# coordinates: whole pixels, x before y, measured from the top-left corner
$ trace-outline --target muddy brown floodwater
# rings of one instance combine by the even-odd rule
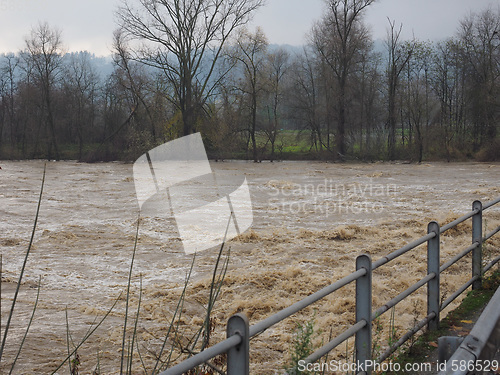
[[[253,324],[355,270],[355,257],[366,252],[375,260],[424,234],[430,219],[444,224],[470,210],[473,201],[479,199],[485,202],[500,196],[500,164],[459,163],[401,164],[339,164],[307,162],[252,163],[240,162],[210,163],[216,175],[247,177],[252,200],[254,220],[252,228],[228,243],[231,250],[227,275],[213,314],[215,329],[211,343],[224,338],[225,322],[234,312],[245,312]],[[39,278],[41,282],[39,301],[33,321],[14,373],[50,374],[67,355],[67,336],[71,347],[79,343],[95,320],[102,317],[126,287],[134,243],[138,210],[131,164],[116,163],[86,164],[71,162],[48,162],[39,219],[0,369],[8,369],[15,356],[34,305]],[[131,286],[130,316],[136,313],[141,280],[142,294],[137,345],[148,368],[165,335],[193,257],[185,254],[173,220],[155,215],[142,217]],[[44,165],[42,161],[1,162],[0,174],[0,246],[3,262],[2,285],[2,334],[33,226]],[[314,320],[316,345],[354,322],[353,286],[349,286],[265,332],[251,342],[251,374],[280,374],[289,359],[294,330],[298,322]],[[119,374],[125,300],[123,295],[110,315],[79,350],[80,373],[91,373],[98,366],[102,374]],[[178,341],[183,344],[201,323],[218,250],[212,249],[197,254],[178,331]],[[373,308],[378,307],[426,274],[425,247],[420,248],[376,270],[374,274]],[[401,333],[425,313],[425,292],[424,288],[395,307],[396,329]],[[469,224],[465,223],[441,236],[442,258],[447,260],[470,242]],[[470,259],[464,259],[442,276],[442,291],[448,296],[470,277]],[[500,224],[500,208],[492,208],[485,212],[485,227],[491,229]],[[352,356],[351,343],[332,355],[341,358]],[[500,241],[495,239],[487,246],[489,258],[493,248],[500,249]],[[137,355],[132,373],[143,373]],[[390,313],[379,318],[387,326]],[[68,373],[67,363],[58,373]]]

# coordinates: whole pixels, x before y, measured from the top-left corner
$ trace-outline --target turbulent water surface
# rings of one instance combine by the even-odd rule
[[[255,163],[225,162],[211,164],[218,190],[229,190],[232,182],[247,178],[253,206],[253,224],[251,229],[231,241],[227,247],[231,249],[227,274],[213,314],[213,343],[223,338],[225,320],[236,312],[245,312],[253,324],[353,271],[356,256],[366,252],[375,260],[424,234],[429,220],[446,223],[470,210],[473,201],[479,199],[485,202],[500,196],[500,164],[457,163],[405,164],[337,164],[306,162]],[[142,282],[142,295],[136,347],[149,369],[160,347],[194,256],[184,254],[181,237],[169,212],[161,205],[158,214],[139,215],[131,164],[114,163],[86,164],[71,162],[48,162],[38,222],[0,368],[10,368],[30,317],[41,279],[40,295],[34,318],[14,373],[51,373],[67,354],[68,336],[71,349],[80,342],[96,319],[100,319],[119,297],[118,302],[110,315],[79,350],[81,373],[91,373],[97,366],[103,374],[119,373],[127,280],[134,247],[137,219],[141,216],[137,249],[131,282],[130,317],[136,314]],[[32,231],[45,163],[40,161],[10,162],[0,162],[0,251],[2,255],[2,334]],[[327,341],[331,326],[336,334],[355,320],[353,290],[350,286],[264,333],[251,343],[252,373],[279,373],[287,362],[295,324],[313,319],[319,332],[314,339],[318,342]],[[183,315],[180,319],[177,340],[182,345],[187,345],[188,338],[202,323],[218,248],[198,253],[194,263]],[[376,308],[426,274],[425,247],[421,248],[375,271],[373,304]],[[425,288],[396,307],[398,329],[401,333],[425,312]],[[463,224],[442,236],[442,256],[449,259],[460,248],[470,243],[470,224]],[[449,295],[470,276],[470,260],[465,259],[442,277],[442,294]],[[210,199],[214,186],[200,183],[189,190],[180,189],[180,193]],[[491,229],[500,224],[500,208],[493,208],[485,212],[485,227]],[[142,373],[140,361],[136,354],[133,373]],[[494,240],[486,249],[500,248],[500,241]],[[58,373],[70,371],[67,363]]]

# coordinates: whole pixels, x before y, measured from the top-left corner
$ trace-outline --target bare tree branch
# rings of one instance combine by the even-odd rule
[[[128,37],[136,41],[133,58],[146,64],[161,69],[166,80],[174,89],[173,99],[182,114],[184,136],[195,131],[195,123],[203,111],[203,107],[214,86],[219,80],[215,75],[217,62],[229,37],[233,34],[235,30],[248,22],[253,11],[262,5],[265,0],[141,0],[139,9],[132,8],[128,0],[123,0],[116,15],[121,28]]]

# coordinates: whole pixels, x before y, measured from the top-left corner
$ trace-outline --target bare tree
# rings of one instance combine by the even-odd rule
[[[99,78],[97,73],[91,63],[91,54],[83,52],[71,54],[65,72],[65,99],[70,110],[66,116],[72,120],[68,130],[74,130],[78,139],[79,152],[78,156],[81,161],[83,154],[83,147],[86,141],[89,140],[93,129],[97,112],[97,105],[96,101],[98,93],[98,84]]]
[[[0,69],[0,126],[0,156],[1,154],[3,139],[3,137],[6,120],[7,115],[6,114],[8,110],[8,101],[6,93],[7,91],[6,86],[7,88],[7,82],[4,76],[4,69]]]
[[[380,105],[380,99],[381,73],[379,68],[381,57],[380,53],[372,51],[367,51],[363,55],[358,71],[355,75],[353,87],[353,95],[355,99],[351,106],[353,113],[351,117],[353,123],[351,136],[354,140],[358,134],[359,155],[365,158],[369,158],[373,157],[372,151],[376,151],[379,147],[374,147],[374,141],[373,136],[379,136],[378,127],[380,120],[382,109]]]
[[[467,70],[467,83],[469,94],[468,100],[471,105],[471,111],[473,126],[473,151],[477,151],[483,144],[492,141],[497,135],[498,119],[500,76],[500,8],[495,11],[489,8],[478,14],[473,14],[461,21],[458,35],[461,48],[462,61]]]
[[[137,107],[142,106],[146,113],[150,128],[153,144],[157,142],[157,133],[155,123],[155,119],[151,109],[151,105],[148,102],[148,97],[151,93],[153,84],[143,66],[132,60],[131,51],[121,31],[117,30],[114,34],[114,38],[113,47],[115,52],[113,58],[117,69],[115,73],[119,82],[126,91],[130,92],[132,109],[135,113],[135,117],[139,112]]]
[[[368,32],[360,20],[364,10],[376,0],[327,0],[328,11],[321,22],[313,30],[313,42],[316,49],[319,54],[329,66],[337,83],[337,129],[336,140],[337,152],[342,158],[346,151],[345,137],[348,81],[359,62],[360,50],[368,48],[369,40]]]
[[[284,79],[290,67],[289,60],[289,53],[285,50],[280,48],[276,51],[269,54],[268,58],[269,70],[269,92],[270,98],[269,125],[265,129],[266,134],[271,146],[271,153],[270,158],[272,162],[275,157],[275,149],[277,137],[280,129],[281,117],[280,109],[284,95]]]
[[[48,143],[48,157],[52,156],[52,147],[55,154],[56,159],[60,158],[57,142],[57,135],[55,127],[54,108],[54,91],[57,81],[62,70],[62,60],[63,52],[62,47],[61,32],[56,29],[51,29],[47,23],[42,23],[32,29],[30,35],[26,40],[26,49],[22,55],[27,65],[30,65],[32,75],[42,97],[44,108],[44,121],[50,132],[50,140]]]
[[[403,50],[412,50],[413,52],[411,57],[406,64],[406,78],[402,95],[403,99],[402,117],[404,116],[408,125],[408,135],[406,133],[404,125],[405,121],[401,118],[402,136],[403,146],[408,136],[408,145],[412,147],[413,139],[415,142],[416,150],[418,162],[421,163],[423,159],[424,145],[424,134],[431,124],[432,117],[433,113],[437,113],[435,106],[436,102],[431,97],[431,93],[430,76],[429,72],[432,67],[432,56],[433,52],[431,44],[428,42],[414,41],[403,44]],[[415,130],[415,136],[412,135]]]
[[[450,160],[451,154],[455,147],[462,150],[466,149],[467,140],[466,133],[466,108],[465,71],[460,61],[460,49],[459,42],[453,39],[450,39],[437,45],[434,55],[433,68],[433,89],[440,103],[440,120],[442,129],[444,133],[445,149],[447,159]]]
[[[247,130],[252,146],[252,154],[254,162],[258,162],[256,132],[257,134],[257,118],[259,101],[267,89],[267,80],[265,76],[265,70],[267,67],[268,56],[267,52],[268,42],[262,30],[259,27],[254,34],[245,30],[240,33],[237,42],[237,49],[233,57],[242,65],[242,74],[236,89],[242,93],[249,115]]]
[[[386,72],[387,76],[388,91],[387,95],[388,107],[388,117],[387,121],[388,133],[388,156],[389,160],[393,160],[396,155],[396,131],[397,115],[396,108],[397,90],[399,83],[401,73],[407,64],[413,52],[413,50],[410,44],[408,48],[402,48],[400,38],[402,27],[402,23],[398,29],[395,29],[395,21],[389,21],[390,27],[388,33],[386,44],[388,51],[388,63]]]
[[[323,146],[321,127],[321,114],[319,109],[323,107],[320,98],[320,77],[318,73],[321,67],[318,67],[317,60],[313,58],[306,48],[304,53],[297,58],[292,66],[293,74],[292,90],[290,90],[289,96],[290,106],[292,110],[291,114],[292,118],[296,123],[301,124],[302,129],[306,129],[310,131],[311,146],[310,151],[314,146],[317,151]]]
[[[16,142],[15,139],[17,131],[17,115],[15,111],[15,103],[17,92],[17,84],[15,76],[17,73],[19,62],[18,57],[13,54],[7,54],[2,56],[3,63],[0,68],[0,99],[1,103],[0,138],[0,147],[2,146],[4,133],[9,134],[12,147],[14,147]]]
[[[126,35],[140,43],[136,46],[134,58],[151,66],[161,69],[166,80],[173,88],[173,94],[169,97],[182,114],[183,134],[188,135],[194,131],[197,119],[201,114],[208,98],[218,83],[218,77],[215,78],[216,64],[228,39],[237,28],[247,23],[253,11],[263,4],[263,0],[139,0],[140,5],[139,9],[133,8],[128,0],[123,0],[117,14],[120,25]]]

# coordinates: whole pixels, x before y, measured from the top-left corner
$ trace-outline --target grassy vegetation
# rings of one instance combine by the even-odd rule
[[[262,131],[256,133],[258,160],[336,160],[338,156],[334,147],[335,141],[333,134],[330,139],[330,150],[312,137],[309,130],[280,130],[277,134],[274,149],[274,155],[272,155],[272,148],[267,134]],[[134,161],[144,152],[165,141],[159,139],[154,143],[132,137],[130,139],[118,141],[112,140],[102,143],[84,143],[81,150],[77,143],[62,143],[58,145],[60,160],[77,160],[89,162],[106,161]],[[465,161],[469,160],[486,161],[500,160],[500,139],[496,139],[475,152],[443,147],[438,138],[428,141],[424,149],[423,160],[430,161],[446,160],[451,161]],[[210,140],[206,138],[207,152],[210,159],[231,159],[248,160],[252,159],[252,145],[246,143],[244,134],[240,134],[230,142],[236,143],[230,145],[222,143],[219,147],[211,144]],[[356,161],[387,160],[387,146],[385,137],[372,139],[370,147],[357,141],[348,145],[347,154],[342,157],[344,161]],[[51,151],[41,147],[33,149],[32,145],[28,147],[29,151],[24,151],[21,146],[2,145],[0,149],[0,159],[55,159]],[[402,144],[401,128],[396,138],[396,159],[415,161],[415,145]]]
[[[289,375],[309,375],[310,372],[299,370],[299,361],[303,360],[313,353],[316,348],[313,343],[314,336],[316,335],[314,318],[302,324],[298,322],[294,334],[294,340],[293,340],[290,352],[290,359],[288,363],[285,367],[286,373]]]
[[[283,130],[277,133],[274,149],[274,156],[271,155],[271,145],[267,134],[262,131],[256,132],[257,152],[259,160],[337,160],[339,156],[336,152],[334,134],[330,138],[330,149],[320,144],[319,140],[314,138],[309,130]],[[500,156],[498,150],[500,139],[495,140],[475,152],[471,150],[459,149],[450,146],[445,148],[439,135],[425,140],[423,147],[423,160],[428,161],[465,161],[469,160],[486,161],[492,161],[499,160]],[[341,158],[346,161],[355,161],[388,160],[386,135],[372,134],[370,145],[366,145],[366,139],[361,140],[357,139],[348,144],[346,154]],[[397,129],[395,157],[400,160],[418,161],[418,146],[415,142],[408,144],[408,135],[403,142],[402,129]],[[242,138],[240,144],[226,155],[226,159],[252,159],[252,147],[250,143],[246,145]],[[209,157],[218,158],[210,153],[217,155],[217,151],[209,149]],[[326,142],[326,133],[321,141]]]

